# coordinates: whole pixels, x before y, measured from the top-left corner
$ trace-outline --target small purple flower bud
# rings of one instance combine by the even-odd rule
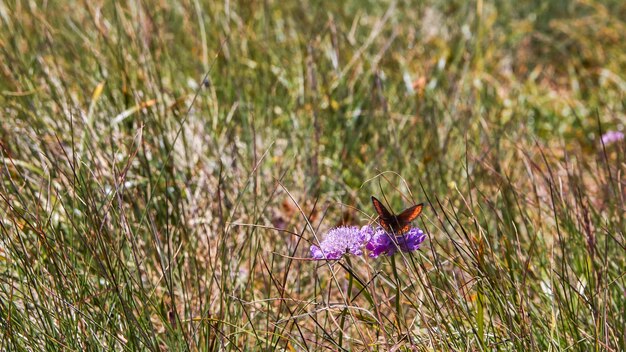
[[[604,134],[601,136],[602,144],[607,145],[609,145],[622,140],[624,139],[624,133],[617,131],[609,131]]]

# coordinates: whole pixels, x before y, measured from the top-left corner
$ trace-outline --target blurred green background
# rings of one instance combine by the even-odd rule
[[[599,137],[608,130],[623,131],[626,120],[626,4],[622,1],[218,1],[0,1],[0,175],[0,349],[15,350],[323,350],[388,350],[393,348],[427,350],[620,350],[624,349],[624,214],[624,142],[603,146]],[[375,219],[369,200],[371,195],[385,196],[395,211],[422,201],[429,205],[418,223],[430,236],[422,251],[406,258],[357,258],[326,264],[308,261],[309,247],[331,227],[339,224],[366,225]]]

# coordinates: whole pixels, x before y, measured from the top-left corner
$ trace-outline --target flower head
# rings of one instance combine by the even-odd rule
[[[319,246],[313,245],[310,247],[312,257],[317,260],[328,259],[340,259],[344,254],[348,253],[359,256],[363,254],[362,247],[365,242],[369,240],[371,236],[369,232],[354,226],[350,227],[342,226],[330,230],[323,240],[320,242]]]
[[[366,247],[370,252],[369,256],[375,258],[383,254],[392,255],[396,252],[396,247],[392,241],[391,236],[386,233],[382,228],[378,228],[370,239],[366,245]]]
[[[383,254],[390,256],[396,253],[398,249],[404,252],[408,252],[416,250],[420,248],[420,244],[424,241],[426,237],[422,230],[417,227],[412,228],[406,233],[400,236],[391,236],[381,228],[378,228],[372,236],[366,245],[366,247],[370,252],[369,256],[375,258]]]
[[[402,251],[407,252],[416,250],[420,248],[420,244],[424,241],[426,237],[422,230],[416,227],[412,227],[408,232],[403,235],[396,238],[399,247]]]
[[[620,141],[624,139],[624,133],[617,131],[609,131],[602,135],[601,140],[602,140],[602,144],[607,145]]]
[[[375,233],[376,232],[374,228],[368,225],[366,225],[361,227],[360,232],[364,234],[367,238],[366,239],[368,242]]]

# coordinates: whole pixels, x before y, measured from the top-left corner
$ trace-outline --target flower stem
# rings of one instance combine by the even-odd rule
[[[402,316],[402,312],[400,307],[401,293],[401,285],[399,276],[397,271],[396,260],[396,256],[391,256],[391,264],[396,283],[396,293],[395,306],[397,314],[396,316],[397,320],[397,326],[401,333],[402,326],[401,321],[403,320]]]
[[[347,312],[348,308],[351,303],[351,294],[353,283],[353,276],[350,270],[348,270],[348,287],[346,295],[346,306],[343,310],[341,314],[339,334],[338,343],[340,348],[342,348],[343,332],[344,325]],[[351,268],[351,262],[349,257],[345,256],[348,268]]]

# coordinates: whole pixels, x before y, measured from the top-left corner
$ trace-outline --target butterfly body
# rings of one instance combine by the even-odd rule
[[[378,222],[384,230],[391,234],[397,235],[401,235],[410,230],[411,222],[420,215],[423,209],[423,203],[415,205],[406,209],[397,215],[389,211],[376,197],[372,196],[371,198],[375,209],[379,216]]]

